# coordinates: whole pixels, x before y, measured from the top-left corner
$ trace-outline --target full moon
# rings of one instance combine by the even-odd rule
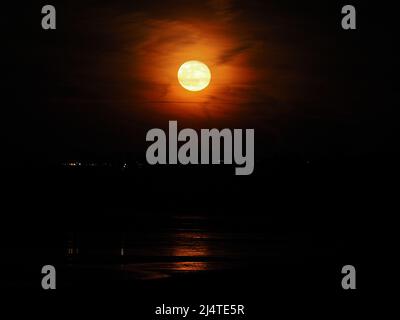
[[[181,65],[178,71],[178,80],[182,87],[190,91],[200,91],[206,88],[209,84],[211,80],[211,73],[207,65],[199,61],[192,60],[186,62]]]

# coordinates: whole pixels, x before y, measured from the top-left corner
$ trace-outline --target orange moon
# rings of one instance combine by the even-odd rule
[[[202,62],[194,60],[185,62],[181,65],[178,71],[178,80],[181,86],[187,90],[197,92],[195,91],[200,91],[205,89],[210,84],[211,78],[211,74],[210,70],[207,65]]]

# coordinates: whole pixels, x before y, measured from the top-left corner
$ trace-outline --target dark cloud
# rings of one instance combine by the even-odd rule
[[[218,59],[218,63],[223,64],[228,62],[232,59],[236,57],[238,55],[244,52],[250,48],[251,48],[251,44],[243,44],[236,47],[227,50],[220,55]]]

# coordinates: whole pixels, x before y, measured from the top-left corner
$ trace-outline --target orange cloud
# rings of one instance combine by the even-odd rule
[[[137,101],[148,104],[157,109],[166,109],[170,112],[178,115],[184,112],[194,115],[204,113],[206,108],[216,116],[223,116],[227,111],[234,112],[236,104],[248,102],[255,89],[247,90],[256,84],[260,76],[259,71],[248,63],[255,44],[250,42],[244,42],[237,38],[226,20],[219,21],[199,19],[190,21],[146,18],[141,25],[144,37],[132,46],[132,73],[137,80],[148,84],[147,90],[137,91]],[[177,80],[177,72],[181,64],[189,60],[198,60],[207,64],[212,71],[212,80],[210,86],[204,91],[195,93],[189,92],[182,88]]]

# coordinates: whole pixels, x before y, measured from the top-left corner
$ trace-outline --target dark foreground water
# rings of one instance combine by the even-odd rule
[[[8,197],[9,208],[0,236],[2,287],[26,293],[31,297],[51,296],[55,306],[63,312],[76,309],[77,302],[99,315],[109,306],[113,313],[128,312],[132,318],[154,319],[154,308],[165,303],[198,305],[204,303],[246,304],[250,320],[268,317],[271,307],[280,313],[294,311],[297,315],[299,308],[313,311],[316,305],[329,305],[324,310],[332,310],[353,296],[341,288],[342,267],[347,264],[356,265],[361,288],[356,297],[365,291],[367,278],[371,277],[369,265],[377,249],[366,243],[364,233],[370,229],[360,227],[354,222],[365,221],[365,209],[381,212],[369,202],[360,207],[363,199],[378,199],[367,192],[370,185],[356,176],[352,179],[358,184],[344,183],[343,174],[330,179],[315,168],[315,173],[303,170],[293,179],[291,170],[285,180],[280,173],[275,179],[265,176],[243,180],[199,175],[194,182],[192,176],[181,175],[149,176],[121,175],[91,172],[65,172],[49,174],[46,180],[40,175],[23,176],[24,185],[13,177],[10,187],[13,196]],[[41,286],[42,277],[41,268],[47,264],[55,265],[57,272],[57,289],[55,293],[44,292]]]
[[[225,270],[230,271],[257,268],[264,264],[287,263],[295,265],[303,262],[316,254],[332,255],[335,249],[325,246],[324,251],[319,253],[311,233],[298,230],[286,230],[278,229],[263,217],[231,217],[191,215],[176,215],[153,220],[148,217],[145,221],[141,220],[124,227],[125,231],[87,231],[69,232],[66,237],[65,258],[67,270],[78,272],[78,270],[90,270],[107,273],[112,272],[121,277],[137,280],[150,280],[167,278],[182,274],[193,274]]]

